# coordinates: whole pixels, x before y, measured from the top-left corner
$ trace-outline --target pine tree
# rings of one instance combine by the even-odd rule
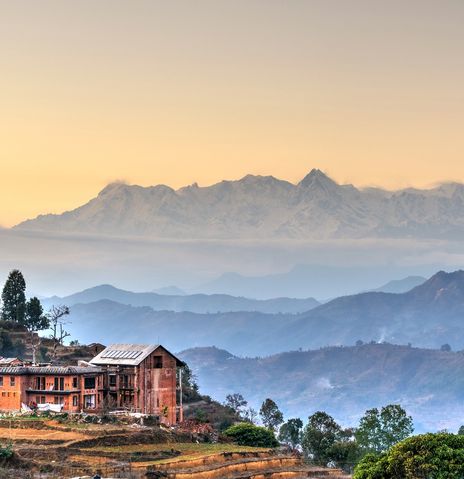
[[[2,320],[16,322],[23,325],[25,320],[26,300],[25,294],[26,284],[23,275],[19,270],[12,270],[9,275],[2,292],[2,309],[1,316]]]
[[[49,328],[49,319],[44,315],[42,306],[39,299],[36,297],[32,297],[26,304],[25,325],[29,333],[32,350],[32,360],[34,365],[36,362],[36,354],[37,348],[40,343],[40,339],[37,338],[35,333],[43,330]]]

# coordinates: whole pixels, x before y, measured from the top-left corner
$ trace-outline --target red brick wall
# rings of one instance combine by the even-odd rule
[[[0,375],[0,384],[3,383],[0,387],[0,410],[6,411],[19,410],[21,409],[21,403],[25,394],[26,384],[26,377],[18,375],[17,376],[11,375]],[[11,383],[13,378],[14,384]]]
[[[15,410],[20,410],[22,402],[29,406],[32,402],[39,403],[44,402],[54,404],[63,404],[63,410],[70,412],[78,412],[84,408],[84,395],[95,395],[96,410],[101,407],[102,398],[102,394],[100,390],[103,386],[103,375],[97,375],[96,380],[95,388],[89,389],[85,389],[84,384],[84,375],[65,376],[36,374],[38,375],[19,376],[15,376],[15,386],[10,386],[10,375],[3,375],[3,386],[0,386],[0,410],[8,411]],[[54,391],[55,383],[55,378],[63,378],[64,382],[63,390],[71,394],[67,394],[59,391]],[[45,377],[45,390],[37,390],[36,377]],[[77,387],[73,387],[73,378],[77,378]],[[40,389],[44,386],[40,384]]]
[[[136,380],[138,388],[138,393],[136,398],[137,406],[143,413],[150,414],[159,415],[162,422],[172,425],[176,423],[177,412],[176,393],[176,387],[177,383],[176,376],[177,371],[176,360],[173,356],[160,347],[149,356],[137,367],[136,376]],[[160,357],[162,362],[162,367],[156,367]]]

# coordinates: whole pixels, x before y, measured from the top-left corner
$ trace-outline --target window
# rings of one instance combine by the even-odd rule
[[[116,385],[116,375],[112,374],[110,375],[109,376],[109,386],[111,387],[115,387]]]
[[[95,389],[95,383],[96,385],[95,377],[85,377],[84,380],[84,388],[87,389]]]
[[[120,383],[119,387],[125,389],[131,388],[132,387],[132,383],[131,378],[129,375],[120,375]]]
[[[85,409],[94,409],[96,406],[96,396],[94,395],[85,395],[84,398],[84,405]]]
[[[59,405],[64,404],[64,398],[61,396],[54,396],[54,404]]]
[[[77,389],[78,387],[78,379],[77,377],[73,377],[72,381],[72,385],[73,389]]]
[[[3,376],[0,376],[0,387],[3,387]]]
[[[153,366],[156,370],[157,369],[163,368],[163,360],[162,356],[154,356],[153,359]]]
[[[73,406],[76,407],[78,406],[78,396],[74,395],[73,398]]]
[[[10,379],[10,386],[15,386],[15,376],[11,376]]]
[[[45,390],[46,388],[46,384],[45,377],[36,377],[35,380],[35,386],[36,390]]]
[[[64,389],[64,377],[55,377],[54,380],[54,390],[58,390],[63,391]]]

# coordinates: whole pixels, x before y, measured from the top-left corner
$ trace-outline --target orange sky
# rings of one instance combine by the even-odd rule
[[[298,182],[313,166],[322,169],[338,181],[395,188],[409,185],[422,186],[445,180],[464,181],[464,1],[291,0],[129,1],[106,0],[0,1],[0,62],[0,224],[7,226],[40,213],[60,212],[86,202],[110,181],[121,180],[144,185],[163,183],[176,187],[196,181],[201,185],[241,177],[248,173],[267,174]]]

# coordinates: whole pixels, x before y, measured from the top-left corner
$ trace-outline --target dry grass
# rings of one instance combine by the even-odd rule
[[[144,466],[154,464],[165,464],[180,461],[196,459],[211,455],[232,452],[246,452],[267,451],[269,449],[234,445],[236,444],[182,443],[166,443],[162,444],[137,444],[122,446],[109,446],[92,448],[93,451],[98,451],[104,454],[105,452],[112,453],[145,453],[167,451],[173,449],[181,453],[178,457],[146,462],[138,462],[137,466]]]
[[[0,428],[0,438],[4,439],[19,440],[53,440],[68,441],[88,439],[90,437],[80,432],[68,431],[64,431],[45,429],[21,428]]]

